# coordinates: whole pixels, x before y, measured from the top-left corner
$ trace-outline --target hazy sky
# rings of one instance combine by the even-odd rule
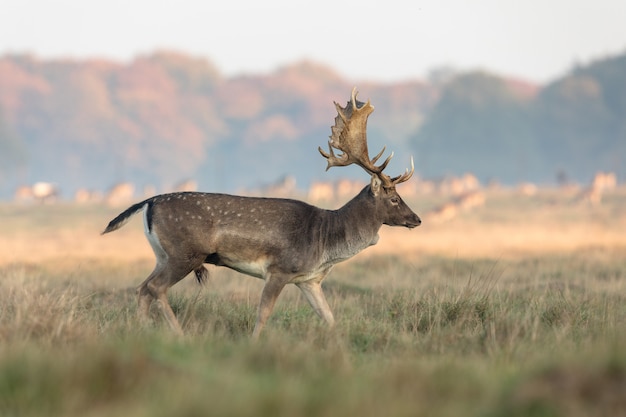
[[[349,0],[224,0],[220,1],[200,0],[0,0],[0,54],[29,52],[45,58],[56,57],[75,58],[102,57],[126,60],[159,49],[174,49],[208,58],[225,75],[271,71],[280,66],[306,58],[331,66],[344,76],[353,79],[399,80],[426,76],[431,68],[446,66],[467,69],[481,68],[543,82],[564,74],[576,62],[583,64],[606,55],[626,52],[626,0]]]

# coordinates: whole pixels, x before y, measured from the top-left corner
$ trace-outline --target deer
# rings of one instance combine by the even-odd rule
[[[200,283],[210,276],[205,264],[225,267],[264,280],[252,336],[256,341],[264,327],[283,288],[288,284],[295,284],[318,316],[332,328],[336,322],[322,289],[322,283],[336,264],[346,260],[378,242],[381,225],[398,226],[413,229],[421,224],[421,220],[402,199],[396,190],[396,186],[410,179],[415,169],[412,156],[410,169],[395,177],[382,173],[393,156],[393,152],[380,165],[376,165],[386,148],[370,159],[367,144],[367,119],[374,109],[369,100],[365,103],[357,100],[357,91],[355,87],[345,108],[334,102],[338,114],[332,127],[327,153],[318,146],[318,150],[328,163],[326,169],[356,164],[371,176],[371,181],[353,198],[338,209],[326,210],[295,199],[241,196],[217,193],[181,192],[157,195],[133,205],[111,220],[102,235],[119,229],[136,213],[143,212],[144,233],[156,257],[156,267],[137,289],[139,319],[144,323],[149,319],[151,304],[155,301],[174,334],[183,335],[183,331],[168,301],[167,290],[192,272]]]

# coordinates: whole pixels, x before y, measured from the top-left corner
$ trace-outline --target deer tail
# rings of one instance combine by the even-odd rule
[[[110,232],[114,231],[120,228],[126,224],[130,219],[134,215],[145,208],[145,209],[150,210],[151,202],[150,200],[145,200],[135,204],[130,207],[111,220],[105,229],[101,234],[103,235]]]

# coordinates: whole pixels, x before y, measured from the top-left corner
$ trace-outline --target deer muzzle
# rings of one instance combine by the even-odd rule
[[[414,214],[413,215],[411,218],[407,219],[404,225],[406,227],[410,229],[412,229],[416,227],[421,225],[421,220],[418,215]]]

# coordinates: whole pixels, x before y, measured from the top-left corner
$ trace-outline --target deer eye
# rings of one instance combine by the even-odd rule
[[[399,197],[393,196],[395,197],[391,197],[389,201],[390,201],[392,205],[398,205],[400,202]]]

